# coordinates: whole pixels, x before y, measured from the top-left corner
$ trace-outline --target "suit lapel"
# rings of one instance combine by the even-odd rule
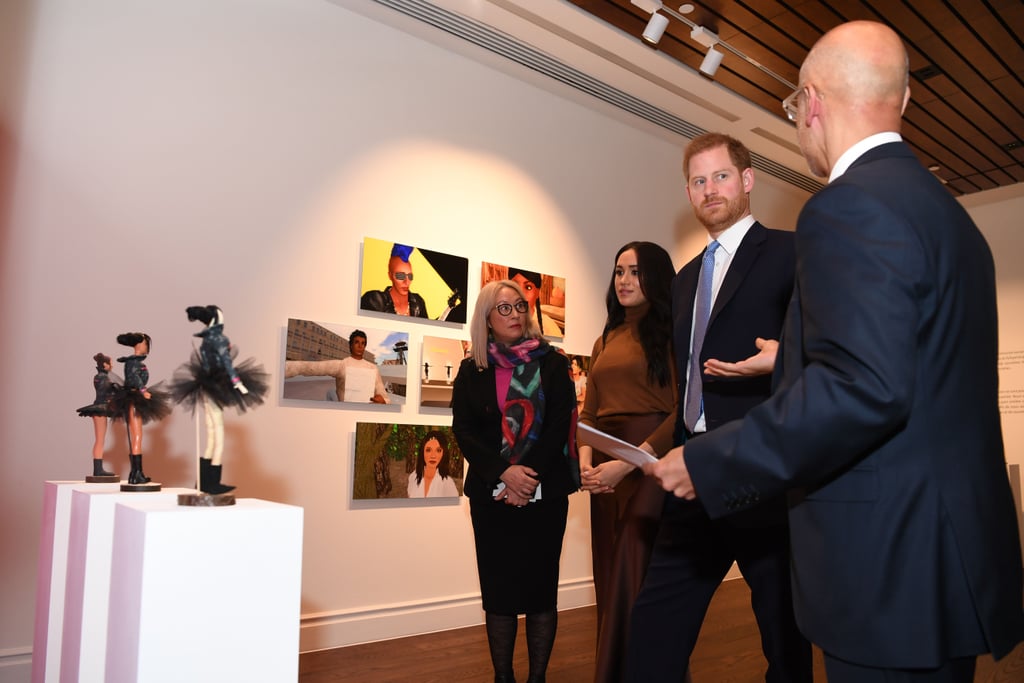
[[[704,251],[683,267],[676,276],[673,282],[672,297],[672,309],[674,328],[674,345],[679,371],[678,379],[680,396],[684,396],[687,376],[686,365],[689,356],[695,298],[699,278],[700,266]],[[683,400],[678,402],[678,421],[682,424]]]
[[[489,366],[477,374],[480,390],[478,394],[486,397],[484,401],[486,411],[500,413],[500,408],[498,401],[496,387],[496,374],[493,364]]]
[[[742,284],[748,272],[755,262],[759,254],[761,245],[766,238],[766,229],[756,222],[748,230],[734,256],[717,295],[709,320],[708,327],[712,326],[719,312],[726,306]]]
[[[678,293],[678,299],[680,306],[677,320],[687,321],[687,338],[689,334],[689,328],[692,322],[696,292],[699,280],[700,264],[704,251],[702,251],[695,259],[681,269],[678,275],[679,282],[675,286]]]
[[[779,336],[779,349],[772,376],[772,386],[773,390],[791,385],[796,380],[803,368],[802,360],[803,352],[801,310],[799,280],[794,280],[794,289],[788,305],[782,331]]]

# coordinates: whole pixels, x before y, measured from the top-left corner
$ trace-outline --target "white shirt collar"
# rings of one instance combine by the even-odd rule
[[[893,142],[903,141],[901,135],[896,132],[884,132],[872,135],[856,143],[842,154],[833,167],[829,177],[829,184],[841,176],[857,159],[872,148]]]
[[[724,231],[717,239],[720,245],[730,255],[734,254],[748,231],[756,221],[749,213]],[[709,236],[708,245],[712,241]]]

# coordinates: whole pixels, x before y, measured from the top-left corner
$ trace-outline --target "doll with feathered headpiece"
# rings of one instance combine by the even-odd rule
[[[202,339],[199,348],[194,350],[189,362],[181,366],[176,373],[170,389],[175,402],[186,404],[194,413],[197,404],[202,403],[206,430],[206,449],[199,459],[200,491],[212,494],[227,493],[236,487],[221,484],[223,444],[223,409],[233,407],[242,413],[261,404],[268,389],[268,376],[260,364],[251,358],[239,363],[234,362],[237,352],[224,332],[224,314],[217,305],[186,307],[188,321],[200,321],[206,326],[194,335]]]

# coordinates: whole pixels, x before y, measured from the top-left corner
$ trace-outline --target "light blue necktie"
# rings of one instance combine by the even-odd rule
[[[684,422],[687,429],[692,432],[702,412],[702,367],[700,355],[712,307],[712,295],[715,261],[715,252],[720,245],[717,241],[712,241],[708,246],[703,257],[695,301],[695,313],[692,337],[692,348],[689,366],[689,376],[686,389],[684,408]]]

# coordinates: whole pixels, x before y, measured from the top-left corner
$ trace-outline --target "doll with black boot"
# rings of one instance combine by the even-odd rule
[[[158,421],[169,415],[172,409],[168,394],[158,386],[148,388],[149,372],[145,362],[151,348],[151,339],[149,335],[141,332],[131,332],[118,335],[117,340],[119,344],[132,347],[133,355],[117,358],[118,362],[124,363],[124,384],[112,384],[111,406],[114,413],[125,421],[129,445],[129,458],[131,466],[128,483],[121,485],[121,491],[160,491],[160,484],[152,482],[143,472],[143,455],[142,451],[143,425],[153,421]]]
[[[250,358],[236,364],[234,360],[237,353],[224,333],[224,316],[222,310],[214,305],[186,307],[187,320],[205,323],[204,329],[194,335],[202,340],[198,350],[194,350],[189,363],[182,365],[176,372],[170,389],[175,403],[185,403],[194,413],[198,402],[202,404],[206,430],[206,447],[199,459],[199,487],[202,492],[216,496],[231,492],[235,487],[221,483],[224,426],[223,421],[223,409],[233,407],[241,413],[262,403],[269,388],[267,374],[258,362]]]
[[[92,404],[77,409],[78,416],[92,418],[94,430],[94,444],[92,450],[93,468],[92,475],[86,476],[86,482],[93,483],[116,483],[120,481],[120,476],[105,470],[103,460],[105,439],[109,419],[115,416],[109,404],[113,394],[110,372],[112,365],[112,359],[101,352],[92,356],[96,364],[96,374],[93,379],[95,398]]]

